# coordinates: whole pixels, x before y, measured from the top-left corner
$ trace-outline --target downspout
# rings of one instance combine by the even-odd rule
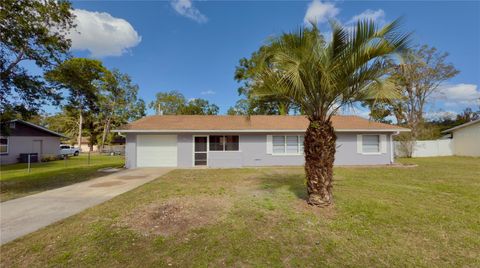
[[[393,136],[399,135],[400,132],[398,131],[395,132],[390,135],[390,146],[391,156],[390,163],[393,164],[394,164],[394,150],[395,146],[394,145]]]

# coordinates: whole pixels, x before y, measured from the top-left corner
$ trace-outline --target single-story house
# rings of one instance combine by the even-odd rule
[[[124,155],[125,153],[125,147],[126,141],[125,137],[121,136],[115,136],[110,142],[108,145],[105,145],[102,151],[102,153],[117,154]]]
[[[82,137],[81,139],[81,143],[80,145],[76,144],[76,148],[77,146],[79,148],[81,152],[89,152],[89,151],[93,152],[97,152],[98,150],[98,145],[92,145],[94,146],[90,147],[90,137]],[[76,138],[75,141],[76,142],[77,142]]]
[[[25,154],[36,153],[40,161],[43,157],[56,156],[59,154],[60,138],[67,138],[66,136],[43,127],[32,123],[17,119],[5,123],[5,127],[6,131],[0,135],[0,164],[9,164],[18,162],[20,154]]]
[[[185,115],[159,115],[145,117],[126,125],[115,131],[126,135],[126,168],[147,167],[193,167],[197,166],[220,167],[267,166],[304,165],[303,149],[304,134],[309,123],[305,116],[286,116],[254,115],[249,117],[241,116]],[[383,165],[393,163],[392,137],[400,132],[410,130],[396,126],[375,122],[356,116],[334,116],[332,120],[337,136],[337,150],[335,158],[335,165]]]
[[[480,156],[480,119],[472,121],[441,132],[450,134],[453,142],[453,154],[460,156]]]

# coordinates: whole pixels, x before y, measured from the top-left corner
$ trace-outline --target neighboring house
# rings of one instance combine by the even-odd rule
[[[480,156],[480,119],[478,120],[472,121],[441,132],[443,133],[450,133],[453,143],[453,147],[454,155],[463,156]]]
[[[146,117],[126,125],[115,131],[126,135],[126,168],[147,167],[192,167],[196,166],[223,167],[304,165],[303,148],[304,134],[308,125],[308,119],[303,116],[217,116],[159,115]],[[337,139],[336,165],[383,165],[393,163],[392,136],[400,132],[410,130],[396,126],[374,122],[355,116],[334,116],[332,120],[336,131]]]
[[[0,135],[0,164],[9,164],[18,162],[19,154],[37,153],[39,161],[42,157],[55,156],[59,155],[60,138],[66,138],[64,135],[34,124],[21,120],[13,120],[6,123],[7,132]]]
[[[106,153],[107,152],[117,152],[123,154],[125,146],[125,138],[120,136],[113,138],[113,140],[109,143],[111,144],[106,144],[103,149],[102,152]],[[99,152],[100,150],[100,145],[94,145],[90,148],[90,137],[82,137],[80,146],[77,145],[81,152]]]
[[[102,151],[102,153],[110,153],[119,154],[123,155],[125,152],[125,145],[126,141],[125,137],[119,136],[115,136],[110,142],[108,145],[105,145]]]
[[[87,152],[91,151],[92,152],[96,152],[98,151],[98,147],[97,145],[93,145],[91,148],[89,144],[90,138],[88,137],[82,137],[80,146],[79,147],[77,143],[77,145],[81,152]]]

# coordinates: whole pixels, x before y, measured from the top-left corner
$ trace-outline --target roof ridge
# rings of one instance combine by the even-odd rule
[[[253,115],[249,116],[241,115],[151,115],[123,126],[117,132],[128,131],[132,132],[135,130],[156,132],[167,131],[241,131],[261,131],[265,132],[272,131],[305,131],[309,123],[307,116],[303,115]],[[407,129],[395,125],[376,122],[357,115],[335,115],[332,119],[333,126],[336,130],[343,131],[408,131]]]
[[[445,130],[440,133],[448,133],[458,129],[466,127],[480,122],[480,119],[475,119],[477,120],[473,120],[469,122],[467,122],[462,124]]]

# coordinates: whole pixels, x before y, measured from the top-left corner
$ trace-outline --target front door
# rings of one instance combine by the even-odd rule
[[[208,144],[208,136],[195,136],[194,139],[194,165],[197,166],[207,166]]]

